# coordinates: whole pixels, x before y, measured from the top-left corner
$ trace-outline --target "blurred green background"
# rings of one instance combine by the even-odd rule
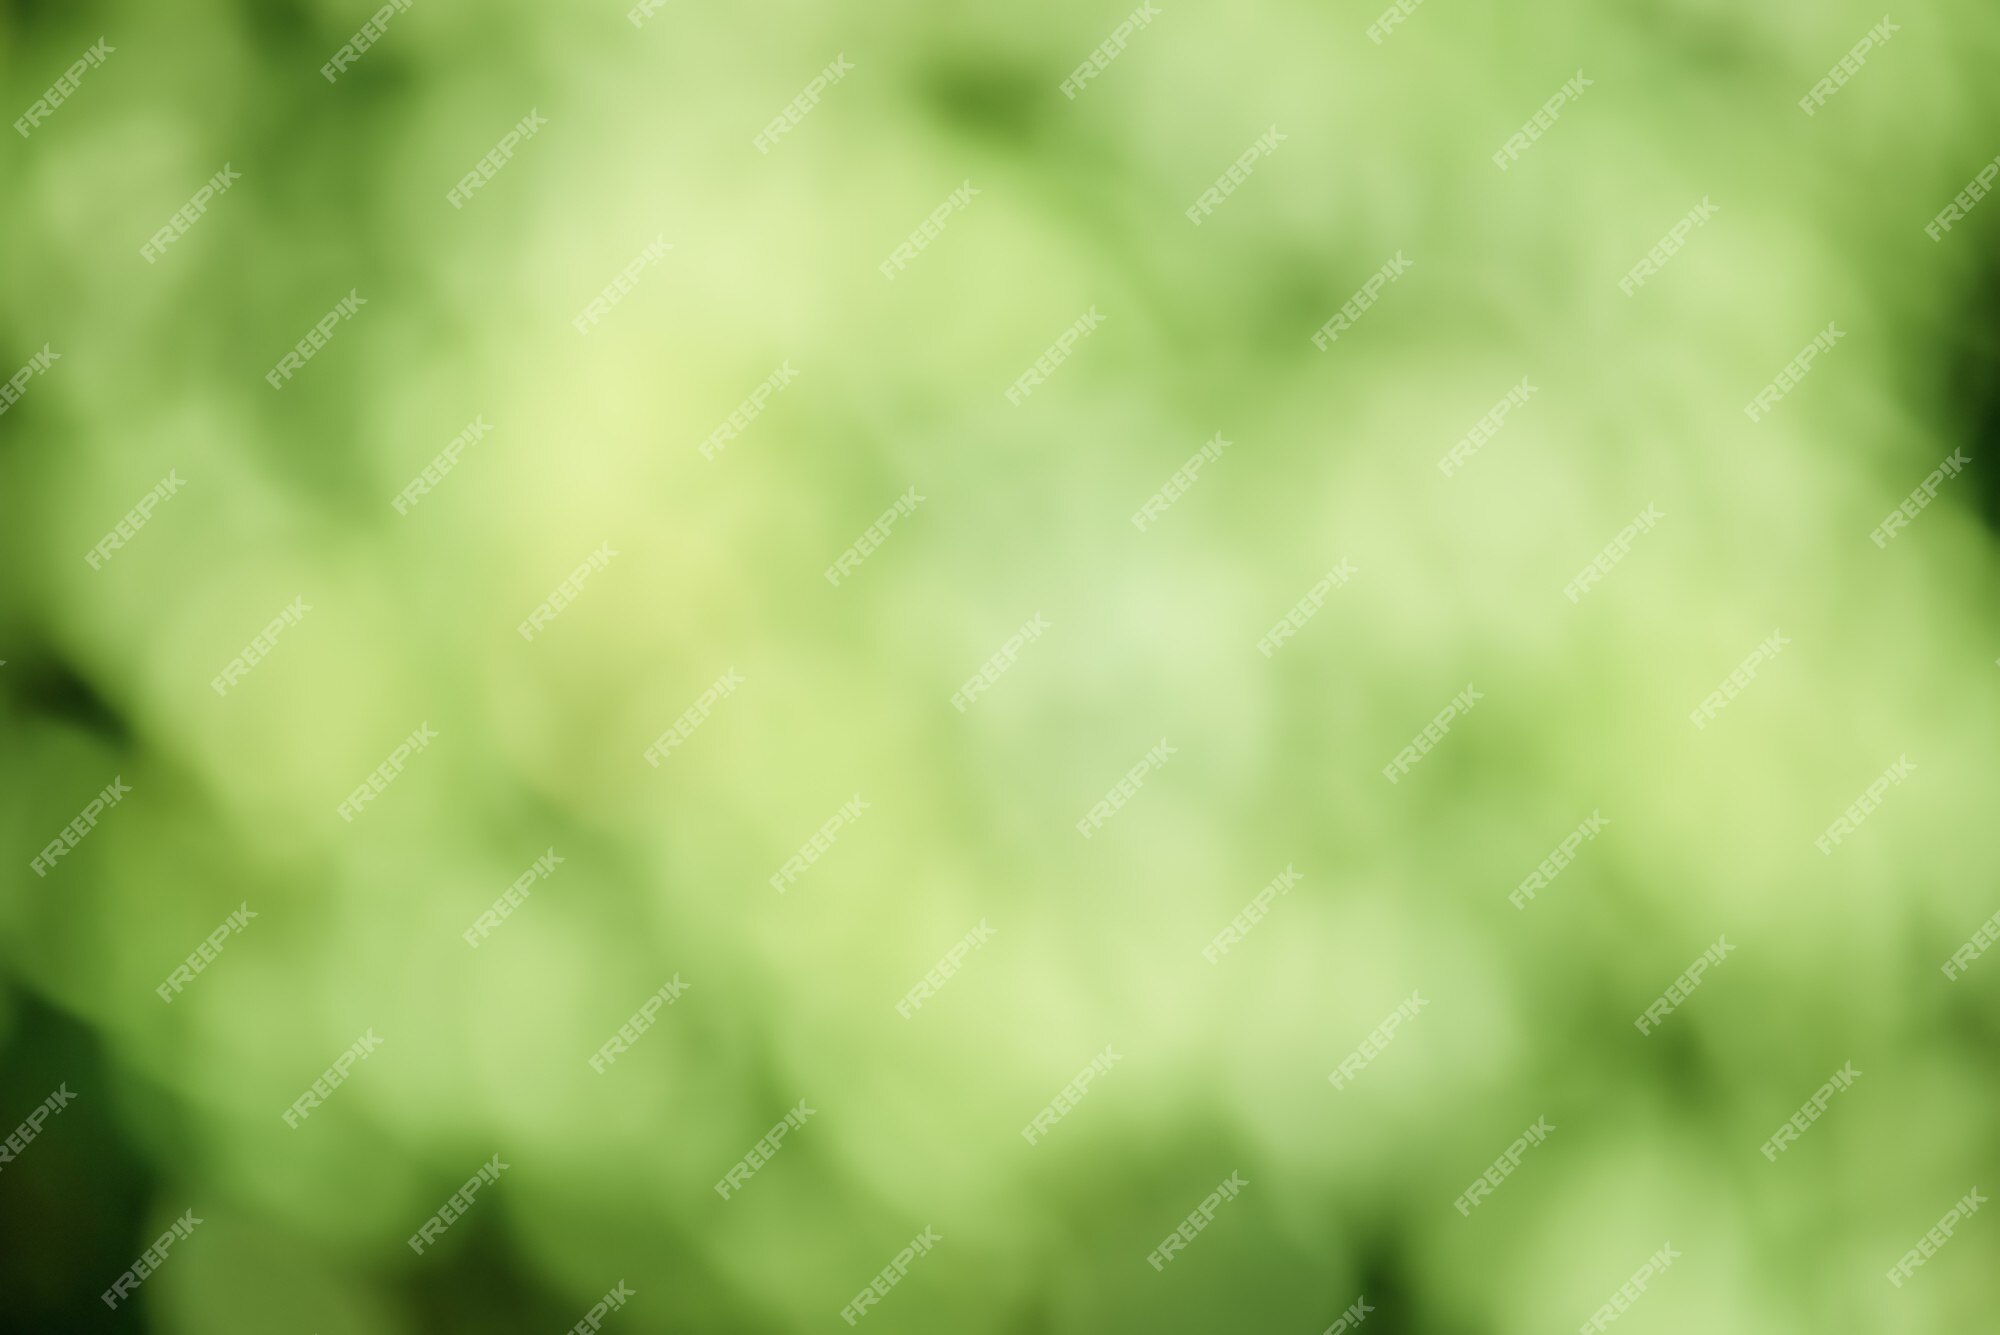
[[[33,132],[0,145],[0,378],[49,345],[60,357],[0,419],[0,1135],[65,1082],[77,1099],[0,1171],[0,1328],[221,1335],[564,1331],[623,1279],[611,1332],[847,1330],[838,1313],[927,1225],[942,1239],[861,1322],[869,1332],[1322,1331],[1362,1297],[1368,1332],[1509,1335],[1578,1328],[1664,1243],[1683,1254],[1619,1320],[1619,1332],[1925,1332],[1994,1329],[1996,1226],[1982,1212],[1901,1289],[1883,1275],[1969,1189],[1994,1184],[2000,964],[1938,968],[2000,904],[1991,870],[1995,664],[1996,203],[1933,242],[1922,228],[2000,149],[2000,12],[1965,0],[1923,6],[1810,118],[1795,103],[1883,16],[1864,7],[1426,3],[1377,44],[1372,4],[1167,4],[1074,100],[1058,90],[1130,6],[692,5],[414,3],[332,84],[319,72],[372,11],[337,3],[12,4],[0,7],[8,119],[102,37],[113,50]],[[1885,550],[1867,535],[1955,447],[1975,464]],[[116,1314],[97,1298],[186,1209],[205,1221]],[[496,1152],[511,1167],[422,1257],[403,1241]],[[1538,1115],[1557,1129],[1469,1219],[1451,1204]],[[1611,823],[1526,911],[1506,896],[1593,809]],[[1741,409],[1830,320],[1847,334],[1763,422]],[[1864,1074],[1775,1164],[1757,1148],[1846,1061]],[[1737,950],[1649,1037],[1631,1021],[1722,934]],[[1706,729],[1687,716],[1775,628],[1794,642]],[[1455,478],[1435,462],[1524,376],[1538,392]],[[26,865],[117,774],[133,791],[43,878]],[[1250,1185],[1162,1272],[1144,1258],[1233,1170]],[[1899,755],[1917,768],[1830,857],[1812,842]],[[1561,589],[1648,503],[1666,517],[1577,605]],[[439,737],[351,824],[335,808],[422,722]],[[1380,771],[1469,682],[1486,696],[1399,784]],[[262,377],[350,289],[367,302],[281,391]],[[565,860],[475,952],[459,935],[550,847]],[[1326,1077],[1413,990],[1431,1003],[1345,1090]],[[1413,266],[1325,353],[1309,336],[1397,252]],[[1254,645],[1342,558],[1359,571],[1275,657]],[[1090,840],[1074,826],[1163,737],[1177,754]],[[367,1030],[383,1044],[296,1130],[280,1114]],[[712,1187],[800,1099],[816,1112],[732,1199]],[[729,669],[744,682],[661,767],[640,754]],[[548,121],[461,210],[444,196],[532,108]],[[242,903],[258,914],[169,1006],[153,990]],[[837,589],[821,573],[912,485],[925,499]],[[588,1058],[675,974],[689,990],[605,1073]],[[1704,197],[1720,209],[1635,296],[1617,281]],[[226,697],[208,684],[295,597],[312,609]],[[1504,174],[1490,158],[1579,69],[1594,82]],[[153,264],[138,251],[225,162],[242,176]],[[1217,432],[1234,444],[1144,533],[1129,518]],[[871,805],[782,897],[768,880],[857,792]],[[408,515],[390,502],[476,416],[493,428]],[[82,558],[171,469],[185,485],[99,570]],[[603,543],[618,554],[532,643],[514,628]],[[1109,1044],[1123,1057],[1038,1144],[1019,1131]],[[1091,307],[1105,322],[1019,407],[1004,391]],[[1201,951],[1288,864],[1304,879],[1219,962]],[[1287,137],[1197,228],[1183,212],[1273,125]],[[1051,627],[963,714],[949,700],[1036,613]],[[996,934],[911,1018],[895,1004],[982,920]],[[714,461],[697,447],[783,363],[798,374]],[[658,235],[673,246],[586,336],[570,323]],[[876,267],[966,181],[979,191],[892,282]],[[854,65],[767,154],[751,142],[837,56]]]

